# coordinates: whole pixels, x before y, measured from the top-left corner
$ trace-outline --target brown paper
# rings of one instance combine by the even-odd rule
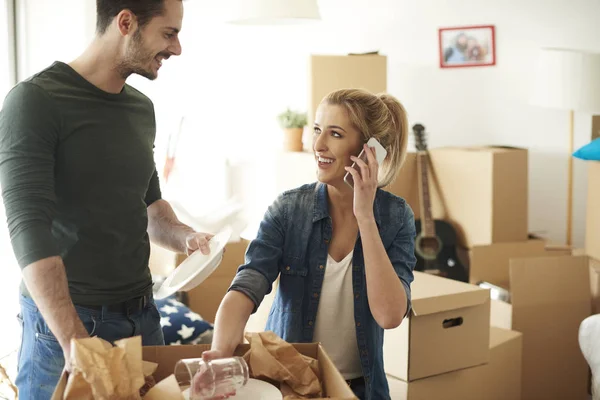
[[[124,399],[140,400],[139,390],[145,381],[143,373],[141,351],[141,336],[125,339],[116,342],[114,347],[107,342],[97,337],[75,340],[71,341],[71,356],[72,372],[69,378],[65,394],[65,399],[71,399],[92,398],[100,400],[117,398]]]
[[[275,381],[287,385],[291,391],[290,395],[306,396],[310,398],[322,396],[322,388],[319,378],[318,361],[302,355],[291,345],[272,332],[248,333],[246,337],[250,344],[250,350],[243,356],[249,367],[251,376],[255,378]]]
[[[155,386],[148,392],[144,398],[144,400],[163,400],[167,399],[172,400],[184,400],[184,397],[181,391],[177,381],[174,375],[170,375],[170,376],[164,379]]]
[[[110,400],[114,399],[141,400],[140,389],[149,390],[143,400],[183,400],[183,395],[173,375],[155,385],[152,375],[157,370],[158,364],[142,361],[142,347],[141,336],[116,341],[114,347],[109,343],[97,337],[72,340],[71,345],[71,357],[72,371],[69,375],[62,400]]]

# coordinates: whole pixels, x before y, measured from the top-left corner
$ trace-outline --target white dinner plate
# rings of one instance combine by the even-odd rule
[[[178,291],[188,291],[197,286],[210,276],[219,265],[223,257],[223,251],[232,234],[232,228],[226,227],[214,236],[209,242],[210,253],[206,256],[199,250],[194,252],[188,257],[173,271],[169,275],[154,294],[155,299],[162,299],[167,297]]]
[[[227,399],[248,400],[283,400],[282,392],[270,383],[256,379],[250,378],[245,386],[238,390],[235,396],[230,397]],[[189,400],[189,389],[186,389],[183,393],[185,400]]]

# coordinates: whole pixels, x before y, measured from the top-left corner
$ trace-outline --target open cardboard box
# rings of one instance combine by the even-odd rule
[[[506,329],[510,329],[523,333],[523,399],[585,399],[587,394],[588,366],[581,353],[578,342],[578,334],[580,323],[591,313],[590,278],[589,259],[585,256],[548,256],[542,257],[510,258],[510,288],[511,304],[497,300],[492,300],[491,311],[491,325]]]
[[[532,237],[529,240],[516,242],[495,243],[488,245],[481,245],[475,246],[470,249],[459,249],[459,258],[467,261],[469,273],[469,279],[471,283],[476,284],[482,281],[506,288],[510,288],[509,267],[509,259],[514,258],[554,256],[558,256],[571,255],[572,250],[566,247],[551,246],[544,239]]]
[[[482,365],[451,372],[411,382],[406,382],[388,376],[391,397],[395,400],[423,400],[438,399],[461,400],[521,400],[521,381],[522,333],[494,327],[490,327],[490,335],[489,346],[490,356],[489,363]]]
[[[487,363],[489,359],[489,345],[490,293],[488,289],[483,289],[476,286],[419,272],[414,272],[415,279],[411,286],[412,298],[412,310],[408,318],[397,328],[385,331],[383,352],[386,373],[396,378],[406,381],[411,381],[452,371]]]
[[[292,344],[301,354],[318,360],[320,369],[323,388],[325,395],[331,398],[346,400],[352,400],[357,399],[321,345],[317,343],[312,343],[308,344]],[[142,347],[142,356],[143,360],[159,364],[153,375],[156,381],[159,382],[173,373],[175,365],[180,359],[189,358],[199,358],[203,354],[201,353],[210,349],[210,345],[185,345],[181,346],[148,346]],[[56,388],[51,400],[62,400],[67,382],[67,375],[63,373]],[[235,350],[235,355],[242,356],[250,349],[250,345],[246,344],[242,344]]]

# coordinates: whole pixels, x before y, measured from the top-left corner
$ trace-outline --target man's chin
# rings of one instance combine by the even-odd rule
[[[134,73],[143,77],[150,80],[153,80],[157,79],[158,75],[158,71],[157,71],[138,69],[139,70],[135,70]]]

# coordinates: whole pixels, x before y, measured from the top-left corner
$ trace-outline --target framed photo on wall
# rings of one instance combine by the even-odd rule
[[[439,45],[440,67],[445,68],[476,67],[481,66],[492,66],[496,64],[495,43],[495,27],[492,25],[483,25],[479,26],[469,26],[442,28],[439,29]]]

